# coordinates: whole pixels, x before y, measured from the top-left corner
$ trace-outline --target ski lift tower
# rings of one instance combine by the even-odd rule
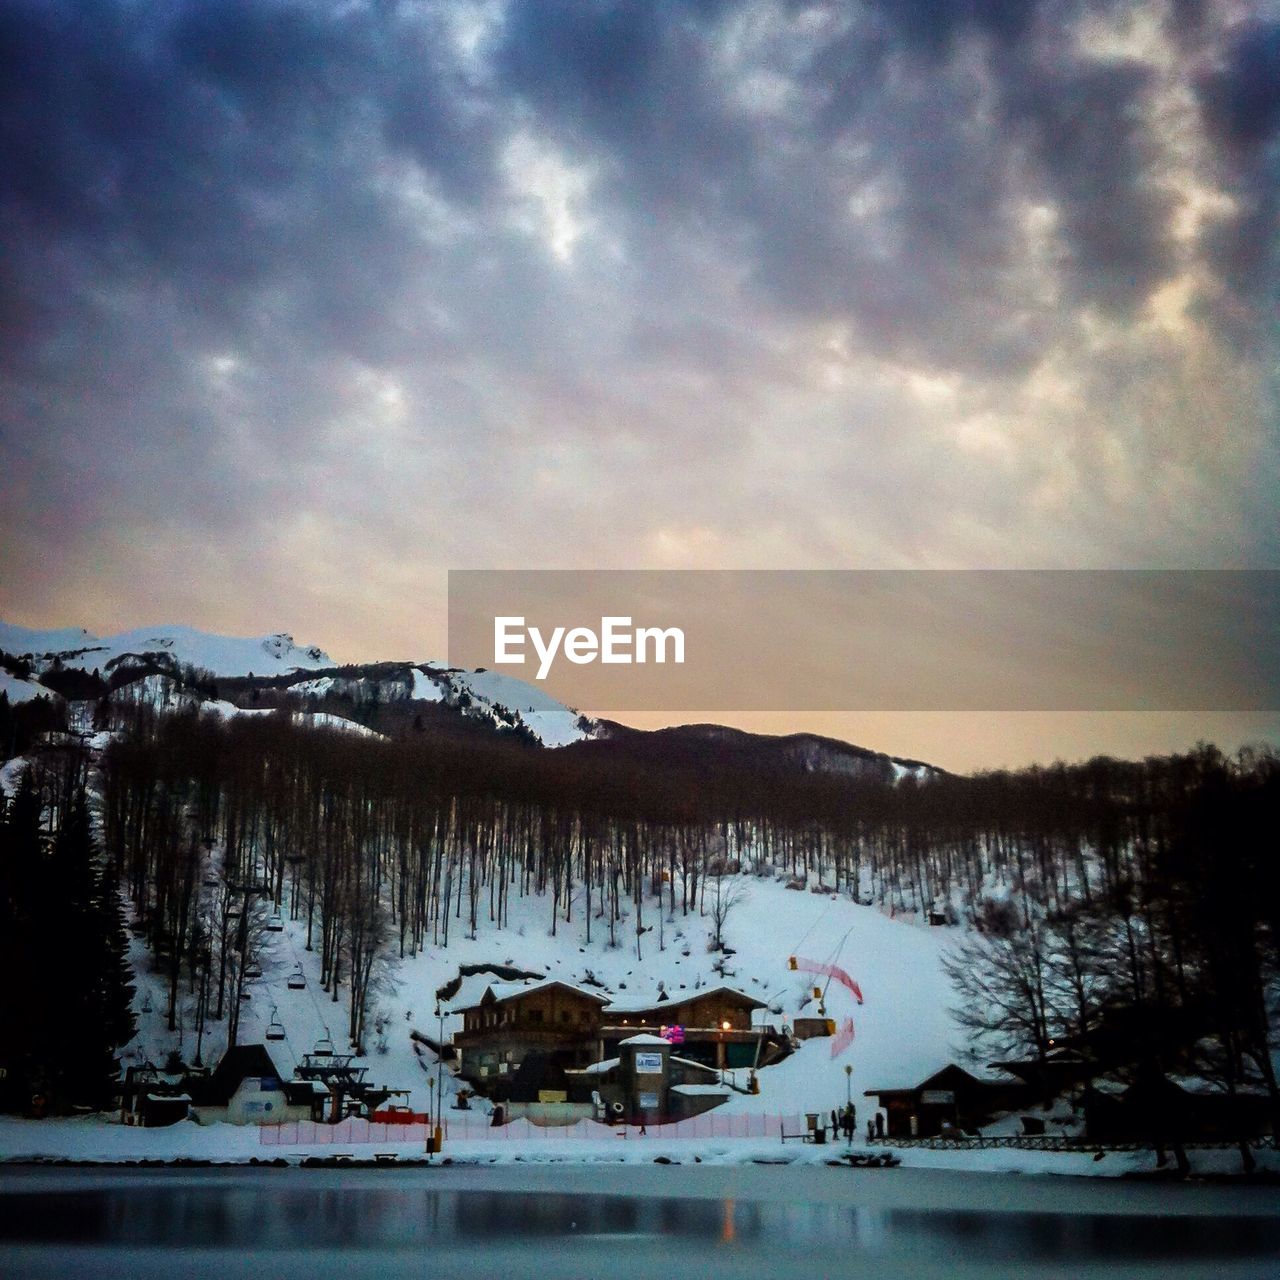
[[[295,1070],[295,1078],[322,1083],[329,1090],[332,1100],[331,1124],[342,1120],[345,1097],[363,1101],[371,1089],[364,1079],[368,1068],[353,1066],[355,1054],[337,1054],[326,1030],[326,1035],[318,1041],[311,1052],[304,1055],[303,1061]]]

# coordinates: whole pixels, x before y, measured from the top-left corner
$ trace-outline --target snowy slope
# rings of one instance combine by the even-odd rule
[[[37,697],[57,697],[52,692],[35,682],[19,679],[0,669],[0,691],[6,695],[10,703],[15,705],[19,703],[29,701]]]
[[[81,628],[35,630],[0,622],[0,651],[30,659],[38,673],[46,671],[56,659],[65,667],[107,673],[130,658],[158,655],[182,667],[188,664],[219,677],[276,676],[334,669],[336,664],[320,647],[299,645],[285,632],[255,639],[221,636],[178,625],[143,628],[101,638]],[[375,667],[355,668],[355,674],[320,675],[293,683],[290,690],[302,696],[348,695],[360,697],[377,685],[380,696],[456,706],[463,715],[487,719],[500,726],[526,726],[544,746],[561,746],[590,736],[580,725],[580,714],[524,681],[491,672],[450,669],[440,664],[422,663],[395,677],[378,677]],[[37,695],[35,687],[7,676],[11,703]]]
[[[32,629],[0,621],[0,650],[18,655],[71,652],[101,642],[84,628]]]
[[[239,717],[260,717],[280,714],[273,708],[242,708],[226,700],[206,698],[167,676],[152,674],[124,686],[111,695],[112,701],[148,705],[158,710],[174,711],[196,706],[204,713],[228,720]],[[383,736],[357,722],[329,712],[290,711],[291,718],[296,724],[319,728],[332,728],[368,737]]]
[[[191,664],[220,676],[255,674],[269,675],[333,666],[331,658],[316,646],[298,646],[290,635],[281,633],[259,638],[229,637],[203,632],[187,626],[169,625],[138,629],[100,638],[82,629],[36,631],[0,622],[0,650],[20,656],[30,656],[41,668],[57,656],[64,666],[104,671],[127,655],[168,654],[179,664]]]
[[[861,1111],[863,1089],[914,1084],[956,1057],[961,1035],[946,1010],[954,1001],[939,962],[955,931],[894,919],[845,899],[788,890],[781,881],[746,877],[747,897],[731,912],[725,935],[736,951],[723,978],[714,971],[716,956],[706,950],[710,921],[693,913],[663,921],[664,949],[659,950],[656,911],[643,938],[643,960],[637,960],[633,932],[618,935],[628,943],[611,948],[595,919],[589,944],[578,903],[571,923],[558,922],[556,938],[550,936],[550,902],[537,895],[511,904],[511,927],[500,931],[482,921],[478,938],[468,938],[457,920],[448,945],[391,961],[368,1037],[370,1078],[409,1091],[414,1108],[424,1109],[437,1073],[434,1054],[410,1038],[415,1029],[435,1041],[441,1028],[435,992],[458,977],[460,965],[506,965],[598,990],[620,1002],[652,1001],[660,981],[672,996],[728,983],[782,1010],[756,1014],[776,1027],[816,1012],[810,978],[787,968],[790,954],[839,963],[859,984],[866,1000],[861,1007],[835,982],[827,992],[827,1012],[839,1022],[852,1016],[857,1034],[849,1050],[832,1059],[830,1039],[808,1040],[793,1057],[760,1072],[760,1095],[733,1094],[721,1111],[788,1114],[840,1105],[846,1090],[845,1064],[853,1065],[852,1087]],[[347,1012],[345,989],[336,1005],[318,986],[318,955],[305,951],[305,924],[287,922],[284,932],[267,934],[271,952],[242,1015],[241,1041],[262,1040],[274,1011],[288,1038],[268,1045],[279,1066],[288,1072],[327,1030],[340,1045]],[[150,1007],[126,1061],[161,1061],[180,1036],[165,1031],[163,976],[151,973],[145,951],[136,943],[133,958],[139,974],[139,1008],[150,994]],[[460,1010],[476,1002],[497,977],[479,972],[466,977],[442,1010],[445,1040],[462,1027]],[[218,1054],[225,1027],[214,1024],[205,1042],[205,1057]],[[288,991],[286,978],[300,965],[308,978],[307,991]],[[453,1098],[457,1086],[446,1069],[442,1074],[446,1098]],[[183,1051],[190,1057],[192,1037],[189,1025],[181,1033]]]
[[[450,691],[449,701],[456,702],[465,694],[465,699],[491,711],[503,709],[516,715],[544,746],[552,747],[568,745],[591,735],[580,726],[581,715],[534,686],[522,680],[486,669],[474,671],[449,671],[444,678]]]

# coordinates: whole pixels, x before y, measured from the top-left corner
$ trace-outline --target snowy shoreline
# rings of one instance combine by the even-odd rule
[[[421,1140],[364,1142],[277,1144],[264,1142],[257,1127],[220,1124],[201,1126],[186,1122],[167,1128],[137,1128],[86,1118],[62,1120],[0,1119],[0,1170],[68,1162],[105,1167],[137,1167],[138,1162],[184,1162],[176,1167],[269,1167],[283,1159],[292,1168],[309,1159],[329,1162],[341,1154],[360,1164],[382,1154],[389,1169],[426,1159]],[[782,1144],[776,1139],[668,1139],[631,1133],[597,1140],[563,1138],[462,1140],[448,1141],[437,1165],[447,1160],[455,1167],[642,1166],[818,1168],[844,1164],[845,1144]],[[901,1171],[967,1174],[1048,1175],[1071,1178],[1110,1179],[1157,1174],[1153,1151],[1106,1151],[1099,1160],[1093,1151],[1046,1151],[1004,1147],[950,1149],[853,1146],[854,1154],[879,1155],[890,1149],[901,1161]],[[1239,1151],[1223,1147],[1189,1150],[1194,1176],[1218,1179],[1239,1173]],[[1280,1152],[1255,1151],[1261,1173],[1280,1173]],[[898,1176],[900,1169],[872,1169],[865,1173],[887,1178]]]

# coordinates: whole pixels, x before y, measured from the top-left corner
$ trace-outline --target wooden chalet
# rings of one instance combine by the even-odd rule
[[[461,1010],[464,1028],[453,1037],[460,1059],[459,1074],[487,1095],[502,1100],[513,1098],[513,1086],[521,1094],[535,1094],[564,1089],[563,1070],[585,1066],[601,1058],[599,1032],[602,1009],[608,998],[597,992],[551,978],[529,984],[499,983],[488,985],[478,1004]]]
[[[761,1067],[790,1051],[786,1038],[773,1027],[753,1024],[754,1011],[767,1008],[765,1002],[732,987],[723,985],[644,1004],[615,1002],[602,1009],[600,1058],[616,1056],[619,1043],[639,1033],[655,1034],[670,1040],[684,1059],[717,1068]]]
[[[953,1062],[911,1088],[867,1089],[864,1096],[875,1098],[886,1114],[886,1133],[889,1138],[929,1137],[939,1135],[946,1126],[963,1131],[974,1130],[987,1123],[998,1113],[1019,1108],[1031,1100],[1031,1091],[1023,1080],[1004,1074],[994,1078],[978,1078]]]

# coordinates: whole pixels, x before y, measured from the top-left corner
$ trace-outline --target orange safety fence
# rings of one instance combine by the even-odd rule
[[[804,1115],[706,1114],[644,1126],[607,1124],[583,1118],[569,1124],[539,1124],[521,1116],[496,1127],[484,1116],[446,1118],[442,1124],[445,1141],[483,1141],[608,1140],[612,1138],[699,1139],[755,1139],[806,1134],[808,1126]],[[432,1128],[423,1124],[387,1124],[352,1118],[333,1124],[311,1121],[294,1121],[259,1127],[260,1143],[271,1146],[352,1145],[368,1144],[424,1146]]]

